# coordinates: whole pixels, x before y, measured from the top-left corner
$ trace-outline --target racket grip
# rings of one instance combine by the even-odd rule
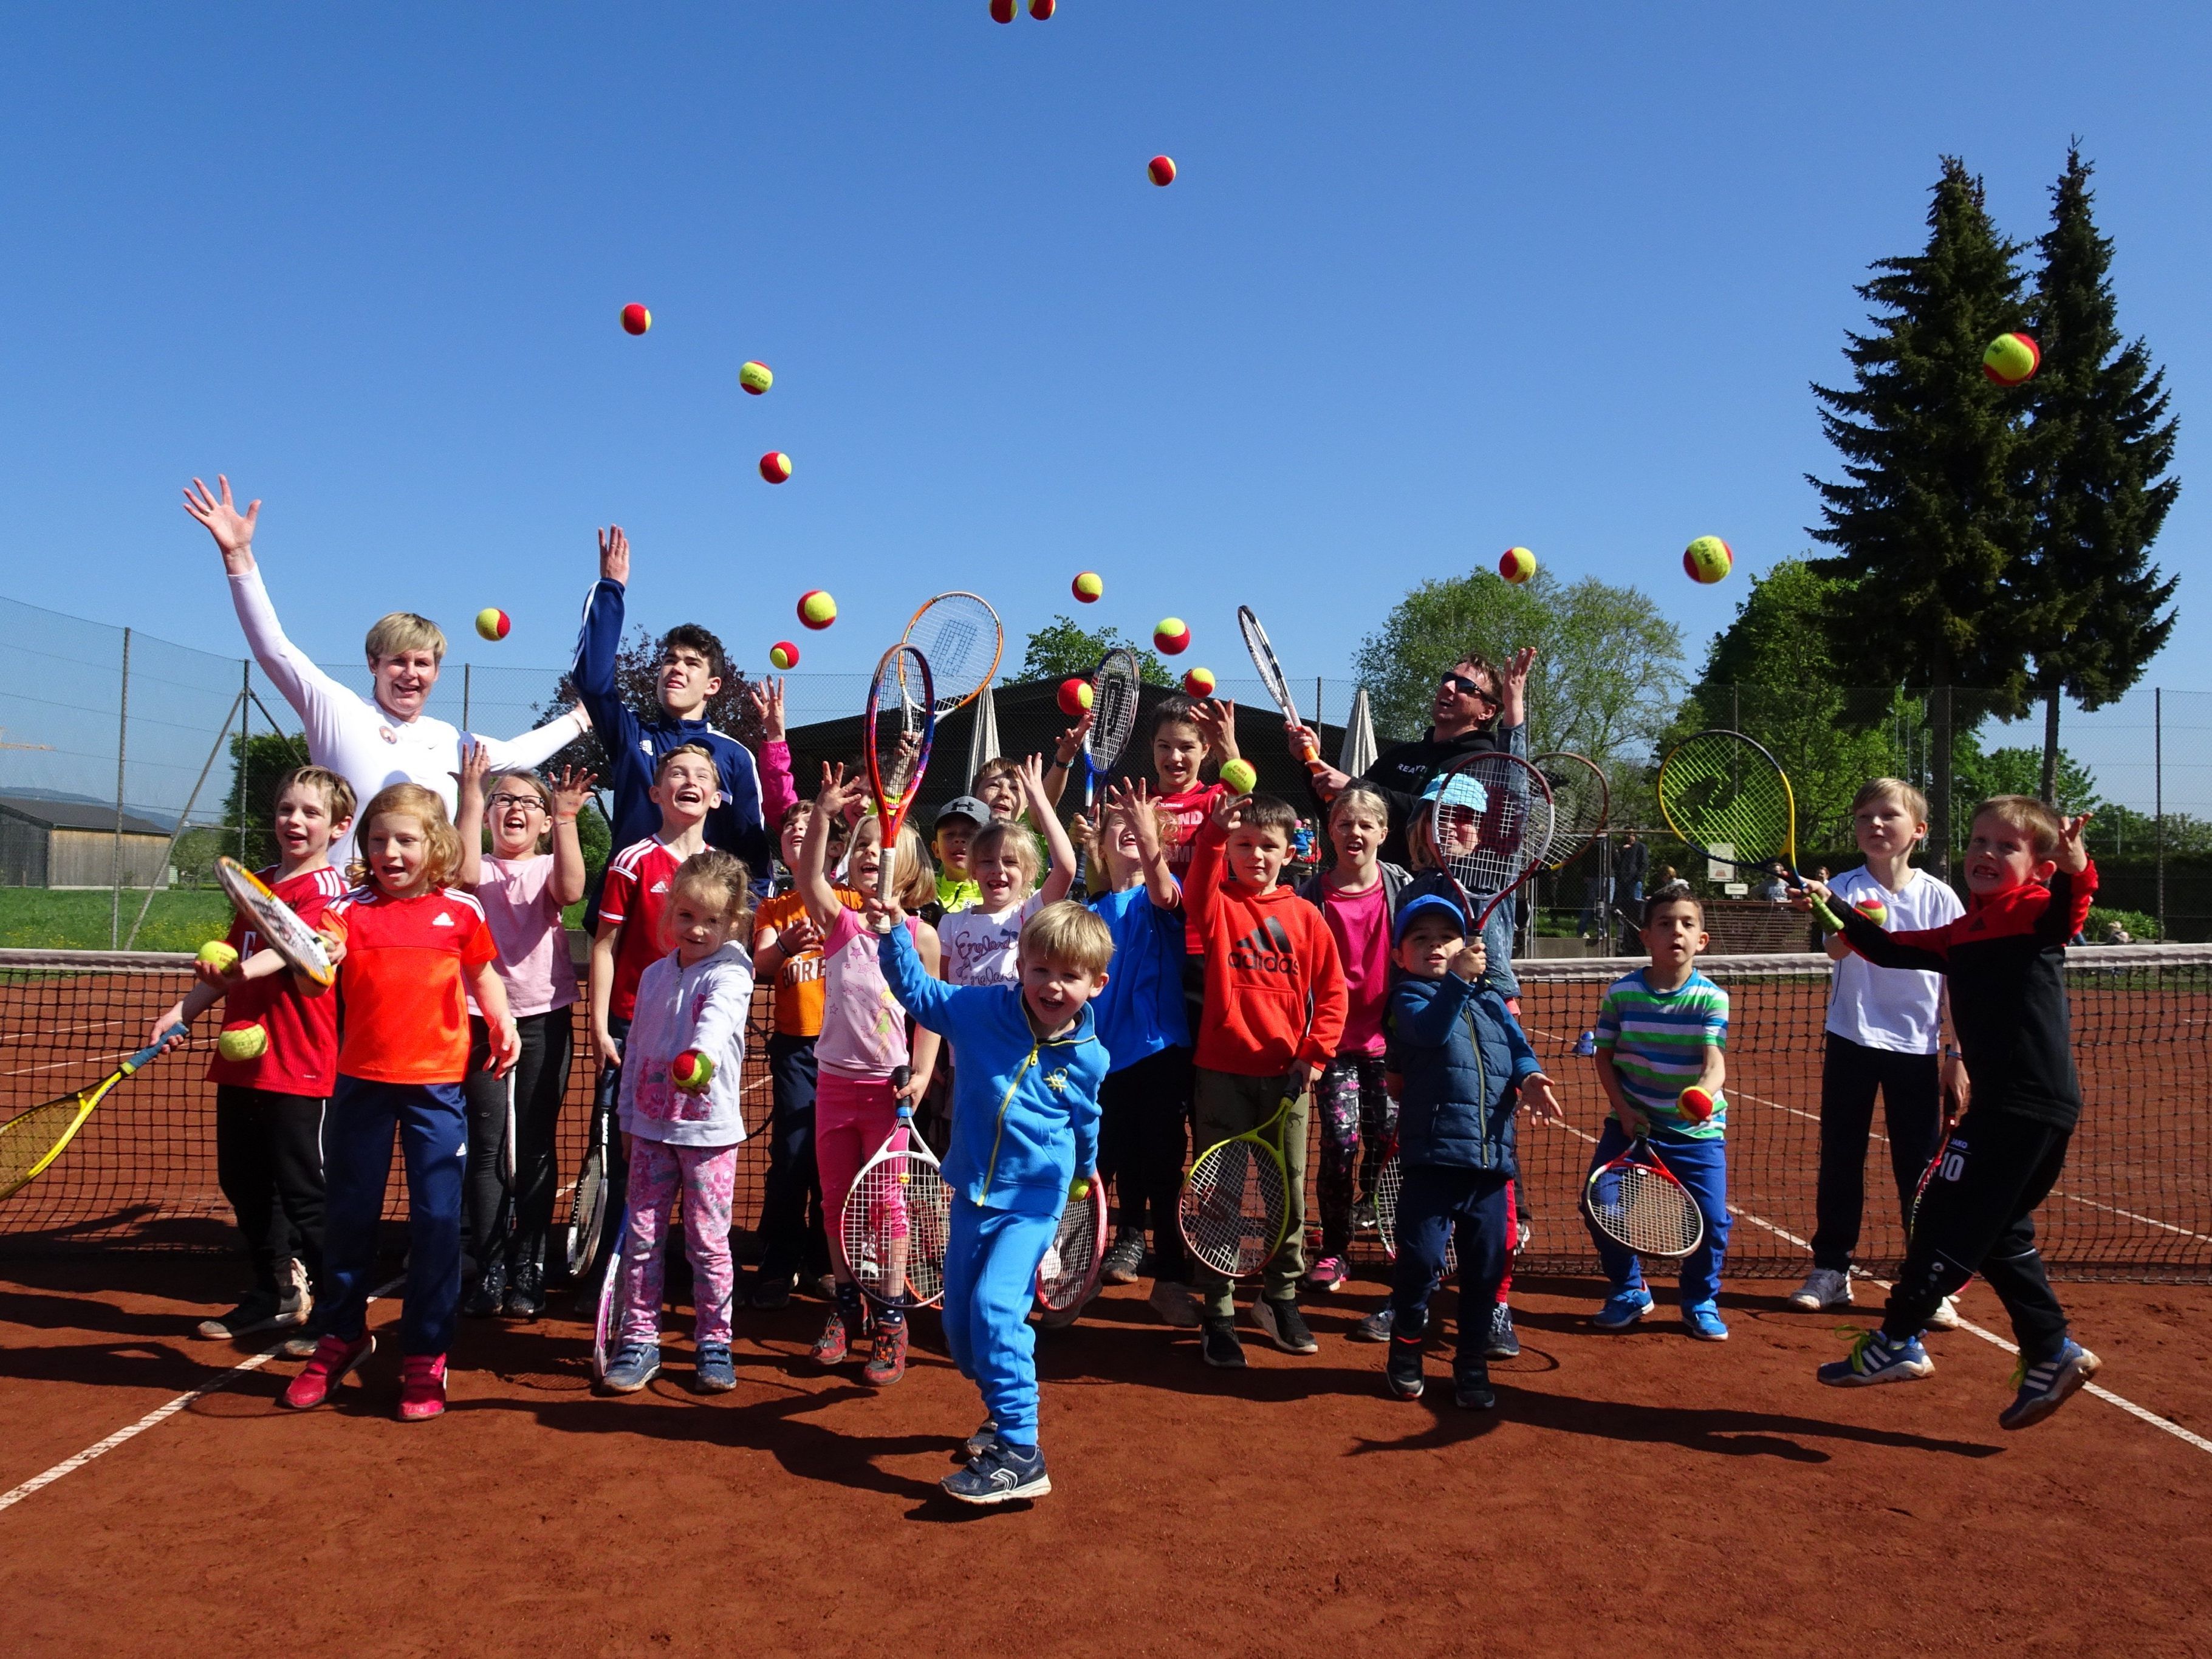
[[[1830,933],[1844,933],[1844,923],[1823,900],[1814,896],[1811,902],[1813,912],[1821,926]]]

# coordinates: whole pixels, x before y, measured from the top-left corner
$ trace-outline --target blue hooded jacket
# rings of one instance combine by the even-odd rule
[[[1398,1132],[1401,1155],[1406,1165],[1436,1165],[1492,1170],[1517,1178],[1515,1122],[1522,1081],[1543,1071],[1526,1036],[1499,995],[1447,972],[1439,981],[1404,977],[1391,994],[1392,1056],[1404,1079]]]
[[[906,928],[885,934],[878,945],[882,972],[895,998],[920,1024],[948,1037],[957,1048],[951,1147],[942,1167],[945,1180],[968,1201],[981,1207],[1038,1216],[1058,1216],[1075,1174],[1096,1170],[1100,1087],[1109,1064],[1107,1050],[1096,1036],[1092,1009],[1086,1005],[1073,1030],[1059,1038],[1040,1039],[1032,1031],[1018,986],[954,988],[927,973]]]

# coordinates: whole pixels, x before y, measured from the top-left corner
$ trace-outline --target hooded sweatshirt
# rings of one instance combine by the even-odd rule
[[[647,965],[640,981],[633,1020],[623,1044],[620,1091],[620,1127],[627,1133],[675,1146],[723,1147],[736,1145],[746,1137],[741,1109],[745,1040],[754,977],[750,957],[742,946],[732,939],[687,969],[674,951]],[[678,1090],[670,1077],[672,1064],[679,1055],[694,1048],[708,1056],[715,1067],[705,1091]]]
[[[1259,893],[1230,876],[1223,857],[1227,836],[1210,817],[1199,831],[1183,896],[1188,926],[1200,944],[1205,963],[1204,1016],[1194,1059],[1199,1067],[1249,1077],[1279,1077],[1301,1062],[1318,1066],[1334,1057],[1342,1036],[1347,1005],[1346,985],[1334,938],[1321,913],[1287,885]]]

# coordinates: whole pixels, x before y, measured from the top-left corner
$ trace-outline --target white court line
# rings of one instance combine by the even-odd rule
[[[282,1343],[250,1357],[200,1386],[178,1396],[113,1433],[0,1495],[0,1510],[6,1510],[158,1425],[209,1395],[224,1389],[278,1356]],[[400,1277],[373,1291],[368,1299],[372,1302],[388,1295],[404,1282]]]

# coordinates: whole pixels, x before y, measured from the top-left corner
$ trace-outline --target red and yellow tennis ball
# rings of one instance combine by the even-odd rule
[[[1176,165],[1171,158],[1164,155],[1157,155],[1147,163],[1147,173],[1154,185],[1164,187],[1171,184],[1176,177]]]
[[[1729,575],[1733,564],[1733,550],[1725,541],[1716,536],[1701,536],[1689,544],[1683,554],[1683,565],[1686,574],[1693,580],[1702,584],[1717,583]]]
[[[1001,24],[1010,24],[1014,21],[1018,11],[1018,0],[990,0],[989,11],[994,21]]]
[[[1156,626],[1152,635],[1154,647],[1164,655],[1176,655],[1186,650],[1191,642],[1190,632],[1187,624],[1180,617],[1170,617],[1162,619]]]
[[[1186,672],[1182,679],[1182,686],[1186,695],[1194,699],[1203,700],[1213,696],[1217,684],[1216,678],[1211,670],[1200,666],[1194,666]]]
[[[224,1060],[246,1061],[258,1059],[266,1053],[269,1046],[269,1035],[265,1026],[258,1023],[223,1030],[218,1038],[218,1053]]]
[[[1886,927],[1888,913],[1887,904],[1878,898],[1869,897],[1855,902],[1853,908],[1878,927]]]
[[[789,671],[797,665],[800,657],[799,648],[793,642],[784,641],[772,644],[769,653],[772,665],[780,671]]]
[[[475,629],[480,636],[489,641],[500,641],[507,636],[511,628],[511,619],[506,612],[495,607],[487,607],[478,612],[475,619]]]
[[[801,596],[797,605],[798,618],[805,627],[817,631],[830,627],[836,619],[837,607],[834,598],[824,590],[811,590]]]
[[[1241,795],[1249,793],[1256,787],[1257,774],[1251,763],[1239,757],[1224,763],[1220,769],[1219,781],[1234,793]]]
[[[1093,691],[1089,681],[1076,678],[1071,678],[1063,681],[1058,689],[1057,702],[1061,712],[1072,717],[1078,717],[1092,707]]]
[[[620,313],[621,325],[626,332],[633,336],[641,336],[648,331],[652,324],[651,313],[646,306],[637,303],[624,305]]]
[[[1989,380],[2003,387],[2017,386],[2033,377],[2039,366],[2040,349],[2032,337],[2017,331],[2001,334],[1986,346],[1983,357],[1984,374]]]
[[[220,974],[228,974],[239,962],[239,951],[224,939],[216,939],[201,945],[196,956],[197,961]]]
[[[763,455],[758,465],[760,475],[765,481],[778,485],[791,477],[793,468],[791,459],[786,453],[771,451]]]
[[[715,1066],[712,1057],[694,1048],[684,1051],[671,1063],[670,1073],[671,1080],[677,1088],[690,1093],[703,1091],[708,1087],[714,1073]]]
[[[1530,580],[1536,573],[1537,562],[1533,551],[1525,547],[1515,546],[1505,550],[1499,559],[1498,568],[1501,577],[1510,584],[1519,585]]]
[[[1056,0],[1030,0],[1029,12],[1035,21],[1048,21],[1054,14],[1056,8]]]
[[[1103,597],[1103,579],[1097,572],[1085,571],[1076,576],[1070,586],[1075,600],[1085,604],[1095,603]]]
[[[1693,1085],[1681,1091],[1678,1097],[1678,1107],[1681,1113],[1693,1121],[1701,1123],[1709,1120],[1713,1115],[1715,1103],[1712,1095],[1703,1088]]]
[[[747,392],[753,395],[763,395],[770,389],[774,380],[773,373],[766,364],[755,361],[749,361],[741,365],[738,376],[741,386]]]

